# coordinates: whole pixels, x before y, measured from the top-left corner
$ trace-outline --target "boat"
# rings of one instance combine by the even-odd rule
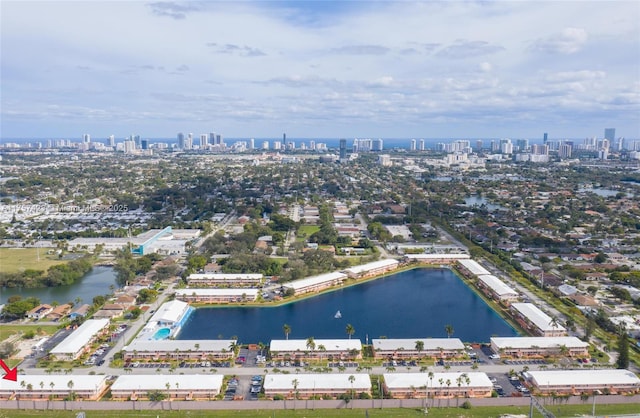
[[[343,316],[342,315],[339,309],[334,316],[334,318],[339,319]]]

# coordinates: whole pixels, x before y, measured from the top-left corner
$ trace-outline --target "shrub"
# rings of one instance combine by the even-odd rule
[[[471,409],[472,407],[472,403],[471,405],[470,401],[466,401],[462,403],[461,408],[466,409]]]

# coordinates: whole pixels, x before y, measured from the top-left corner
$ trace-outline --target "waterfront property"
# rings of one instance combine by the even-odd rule
[[[394,398],[442,398],[448,398],[463,397],[478,398],[491,397],[493,389],[493,385],[486,373],[480,372],[470,372],[466,373],[456,372],[446,372],[442,373],[433,373],[433,378],[430,377],[428,373],[389,373],[383,374],[384,380],[384,391]]]
[[[221,390],[223,381],[223,375],[215,374],[202,375],[194,374],[188,375],[156,375],[152,376],[138,375],[120,375],[111,386],[111,395],[114,400],[135,400],[148,399],[149,394],[155,392],[160,392],[166,395],[170,399],[197,400],[210,400],[219,394]]]
[[[545,337],[551,337],[566,336],[566,329],[561,325],[557,323],[550,317],[533,304],[529,303],[513,303],[510,307],[513,317],[524,329],[529,331],[532,335],[539,335]]]
[[[528,384],[532,385],[537,392],[551,394],[551,393],[562,394],[578,395],[582,393],[592,394],[595,390],[607,394],[618,394],[637,393],[640,389],[640,380],[633,372],[622,369],[604,369],[602,370],[559,370],[537,371],[529,371],[524,374]]]
[[[180,331],[194,309],[185,302],[178,300],[175,300],[162,304],[150,319],[145,327],[141,331],[137,338],[143,340],[156,339],[175,337]],[[161,330],[162,332],[158,334]]]
[[[132,343],[127,346],[123,347],[125,361],[151,360],[156,361],[181,360],[211,360],[232,359],[235,354],[234,349],[237,340],[169,340],[165,339],[157,340],[149,340],[135,339]]]
[[[379,275],[394,270],[399,266],[399,262],[394,259],[384,259],[373,262],[348,268],[345,271],[349,278],[353,278],[358,279]]]
[[[267,397],[272,397],[276,395],[280,395],[290,399],[296,398],[301,399],[307,399],[313,396],[329,396],[336,397],[345,394],[355,393],[356,395],[362,393],[371,394],[371,381],[368,374],[356,373],[351,374],[347,373],[339,374],[297,374],[293,375],[285,374],[269,374],[264,377],[264,392]]]
[[[107,376],[103,375],[52,375],[20,374],[17,381],[3,380],[0,386],[0,399],[4,400],[21,399],[19,400],[30,399],[36,400],[41,399],[63,399],[68,397],[72,391],[77,399],[96,400],[100,398],[107,387]]]
[[[418,338],[416,339],[372,339],[372,345],[374,357],[399,359],[418,358],[429,357],[442,359],[460,357],[464,355],[464,345],[460,339],[456,338]],[[418,341],[422,342],[420,351],[418,349],[419,345]]]
[[[228,303],[253,301],[257,300],[259,290],[250,288],[197,288],[190,288],[186,289],[180,289],[176,290],[176,299],[186,302],[193,303]]]
[[[99,336],[107,332],[110,320],[106,319],[89,319],[68,336],[51,350],[49,354],[60,360],[75,360],[90,349],[90,344]]]
[[[575,357],[585,357],[589,355],[588,350],[589,344],[575,337],[567,336],[562,337],[491,337],[491,348],[494,352],[505,356],[517,358],[528,357],[544,357],[564,355]]]
[[[487,274],[477,276],[477,285],[486,295],[494,300],[506,305],[510,303],[518,300],[519,296],[518,292],[493,275]]]
[[[261,284],[264,276],[261,274],[214,274],[201,273],[197,274],[190,274],[187,279],[189,287],[210,287],[227,286],[231,287],[246,286],[257,286]]]
[[[112,252],[127,247],[132,247],[131,252],[135,254],[142,255],[153,253],[159,253],[173,255],[177,255],[185,253],[186,244],[197,237],[201,231],[196,229],[192,230],[180,230],[172,231],[172,227],[167,227],[161,230],[159,229],[153,229],[142,233],[134,237],[124,237],[120,238],[106,237],[84,238],[75,238],[69,241],[69,248],[83,248],[89,251],[94,251],[97,246],[101,246],[106,251]]]
[[[53,307],[47,304],[40,304],[27,312],[26,315],[29,319],[39,320],[43,318],[47,315],[52,312],[53,308]]]
[[[491,273],[483,267],[477,262],[474,260],[469,259],[467,260],[458,260],[458,264],[462,273],[468,276],[474,276],[487,275]]]
[[[311,346],[306,339],[294,339],[290,340],[271,340],[270,348],[270,352],[273,359],[287,360],[302,359],[327,359],[336,360],[357,359],[362,357],[362,345],[360,339],[315,339]]]
[[[318,292],[327,288],[340,285],[347,278],[346,274],[339,272],[333,272],[310,277],[304,279],[288,282],[282,285],[286,289],[292,289],[296,295],[313,292]]]

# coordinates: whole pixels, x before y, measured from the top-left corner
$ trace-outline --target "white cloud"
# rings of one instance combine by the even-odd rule
[[[533,45],[533,49],[553,54],[572,54],[578,52],[586,43],[588,39],[588,35],[585,29],[569,27],[564,29],[562,32],[549,36],[549,37],[536,40]]]

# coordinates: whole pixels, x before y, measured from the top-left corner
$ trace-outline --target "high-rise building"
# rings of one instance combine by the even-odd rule
[[[346,160],[347,156],[346,149],[347,146],[346,139],[340,139],[339,144],[340,160]]]
[[[372,140],[371,145],[371,150],[374,151],[382,151],[383,149],[383,140],[379,138],[377,139]]]
[[[216,136],[215,132],[211,132],[210,134],[209,132],[208,143],[208,144],[212,145],[216,145]]]
[[[287,146],[286,133],[283,133],[283,138],[282,143],[285,150],[287,149]]]
[[[417,142],[416,139],[411,139],[410,144],[410,149],[411,151],[415,151],[417,146]]]
[[[142,150],[146,150],[149,149],[148,139],[143,139],[139,142],[141,143],[141,148]]]
[[[420,139],[419,142],[419,149],[420,151],[424,151],[425,149],[425,141],[424,139]]]
[[[250,138],[249,145],[249,149],[253,150],[254,148],[255,150],[255,140],[254,138]]]
[[[546,144],[548,140],[548,133],[544,133],[543,136],[543,144]]]
[[[110,135],[108,138],[108,146],[111,147],[115,147],[115,137],[114,135]]]
[[[517,149],[522,152],[527,151],[529,148],[529,144],[528,139],[517,139],[516,142]]]
[[[206,149],[208,145],[208,138],[209,138],[207,134],[201,134],[200,137],[200,148],[202,149]]]
[[[84,134],[83,137],[83,141],[84,143],[88,143],[92,141],[91,140],[90,134]]]
[[[606,128],[604,131],[604,138],[608,140],[611,144],[614,141],[615,137],[615,128]]]
[[[563,143],[559,146],[558,151],[558,156],[561,158],[571,158],[572,154],[572,144],[568,143]]]
[[[482,150],[483,146],[483,141],[481,140],[476,140],[476,144],[475,149],[476,152],[480,152]]]
[[[269,141],[263,141],[262,145],[262,149],[264,150],[268,150],[269,148]]]
[[[177,147],[180,149],[184,149],[185,147],[185,138],[184,134],[180,132],[180,133],[177,134]]]

